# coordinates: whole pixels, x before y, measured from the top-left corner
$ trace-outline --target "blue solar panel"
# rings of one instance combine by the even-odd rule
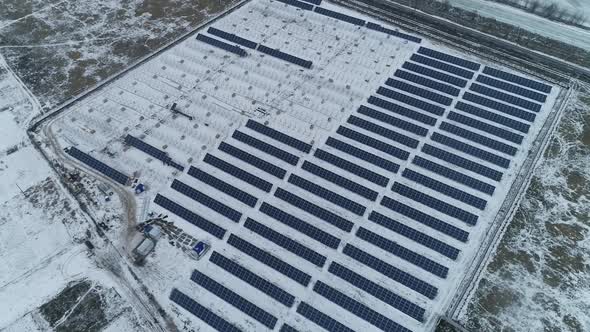
[[[252,120],[247,120],[246,127],[251,129],[259,133],[269,137],[277,141],[294,148],[302,152],[308,153],[312,150],[312,145],[304,142],[300,140],[269,127]]]
[[[241,45],[252,49],[256,49],[257,45],[258,44],[254,42],[244,38],[238,36],[234,34],[228,33],[210,26],[207,31],[208,33],[227,40]]]
[[[460,58],[441,52],[431,49],[424,47],[420,47],[417,53],[419,53],[456,65],[475,71],[479,71],[480,65],[478,63]]]
[[[265,202],[260,208],[261,212],[282,223],[333,249],[337,249],[340,243],[340,239],[318,228],[307,222],[287,213],[280,209]]]
[[[393,103],[377,97],[373,96],[368,98],[368,103],[378,106],[384,109],[417,121],[431,126],[436,123],[436,119],[430,116],[423,114]],[[425,136],[424,129],[423,127],[417,127],[421,129],[416,129],[418,135]],[[408,127],[411,128],[417,128],[415,127]]]
[[[248,217],[243,227],[245,227],[281,247],[287,250],[319,267],[323,267],[326,261],[326,257],[290,238]]]
[[[317,6],[321,5],[321,2],[323,1],[319,0],[302,0],[309,3],[310,3],[314,5],[318,5]]]
[[[470,90],[486,96],[506,102],[523,108],[531,111],[538,112],[541,110],[541,104],[540,104],[527,100],[487,87],[476,83],[471,83]]]
[[[388,182],[388,178],[365,168],[347,160],[339,157],[326,151],[321,149],[317,149],[314,154],[315,157],[322,160],[351,173],[376,184],[380,186],[385,187]]]
[[[331,17],[345,22],[360,26],[364,26],[365,25],[365,21],[354,17],[337,12],[326,9],[322,7],[315,7],[314,11],[319,14]]]
[[[483,71],[483,73],[492,76],[523,86],[545,93],[550,93],[552,88],[549,85],[531,80],[517,75],[512,74],[496,69],[486,66]]]
[[[468,144],[463,142],[438,133],[433,133],[431,137],[432,140],[457,150],[473,156],[482,160],[486,161],[504,168],[509,168],[510,160],[499,156],[493,153],[480,149]]]
[[[201,181],[232,197],[251,207],[254,207],[257,201],[257,198],[242,190],[201,170],[191,166],[188,172],[188,174]]]
[[[330,332],[356,332],[327,315],[311,306],[305,302],[301,302],[297,309],[297,313],[301,314],[304,317],[313,322],[319,326]]]
[[[490,148],[503,153],[513,156],[516,154],[517,150],[515,147],[505,143],[500,142],[487,136],[481,135],[463,128],[447,122],[441,122],[440,129],[448,132],[463,138]]]
[[[289,325],[285,323],[284,323],[279,331],[280,332],[299,332],[298,330]]]
[[[497,123],[516,130],[526,134],[529,130],[530,126],[522,122],[505,117],[496,113],[487,111],[473,105],[464,103],[463,102],[459,102],[455,105],[456,109],[475,116]]]
[[[277,318],[241,296],[208,276],[196,270],[194,270],[191,276],[191,280],[208,291],[214,294],[224,301],[238,309],[270,329],[273,329],[277,322]]]
[[[406,69],[422,75],[430,77],[434,79],[448,83],[462,88],[466,86],[467,82],[466,80],[441,72],[410,62],[405,62],[402,66],[402,68]]]
[[[357,183],[345,177],[339,175],[309,161],[305,161],[302,166],[302,169],[307,171],[315,175],[335,184],[360,196],[373,201],[377,199],[378,193],[375,191]]]
[[[267,161],[257,157],[249,153],[231,145],[227,143],[223,142],[219,145],[219,150],[220,150],[251,165],[272,175],[282,180],[286,174],[286,170],[271,163]]]
[[[414,83],[448,94],[454,96],[459,96],[460,89],[450,85],[443,83],[427,78],[412,73],[404,70],[398,69],[393,76],[401,78]]]
[[[264,293],[280,303],[288,307],[292,307],[294,302],[295,297],[277,286],[247,269],[241,265],[226,257],[214,250],[209,259],[209,260],[216,265]]]
[[[271,183],[260,178],[252,174],[225,161],[210,154],[207,154],[204,159],[204,162],[216,167],[225,172],[257,188],[266,192],[270,192],[272,185]]]
[[[320,281],[317,281],[314,286],[313,290],[317,293],[328,299],[341,307],[363,319],[384,331],[388,331],[411,332],[411,331],[377,312],[352,298]]]
[[[227,243],[251,257],[293,280],[305,287],[310,283],[311,276],[287,263],[267,252],[259,248],[247,241],[233,234],[230,234]]]
[[[407,160],[409,156],[409,152],[406,151],[376,139],[345,127],[340,126],[337,131],[337,133],[343,136],[356,141],[363,144],[385,153],[399,159],[403,160]]]
[[[377,93],[384,96],[412,106],[432,114],[440,116],[444,113],[444,108],[440,106],[432,104],[396,91],[382,87],[378,87]]]
[[[335,193],[321,186],[292,173],[288,180],[288,182],[308,191],[313,194],[324,199],[345,209],[357,215],[362,216],[367,208],[360,204],[341,195]]]
[[[457,166],[481,175],[488,178],[496,181],[500,181],[502,177],[502,173],[496,170],[451,153],[428,144],[425,144],[422,149],[422,151],[429,155],[433,156],[437,158]]]
[[[239,222],[242,214],[236,210],[220,202],[197,190],[176,179],[175,179],[170,187],[181,193],[220,214],[235,222]]]
[[[393,126],[415,134],[421,136],[425,137],[429,131],[425,128],[412,123],[378,111],[374,109],[361,105],[358,110],[358,113],[365,115],[379,121]]]
[[[479,82],[511,93],[520,95],[527,98],[543,103],[546,102],[547,96],[544,94],[524,88],[518,85],[516,85],[503,81],[488,76],[482,75],[478,75],[477,82]]]
[[[312,64],[312,61],[302,59],[298,57],[282,52],[277,49],[273,49],[264,45],[260,44],[259,45],[257,50],[261,52],[271,56],[297,65],[303,67],[307,69],[311,68]]]
[[[129,179],[129,177],[121,172],[118,171],[105,164],[85,153],[81,151],[74,147],[69,147],[71,148],[66,149],[66,153],[76,159],[99,172],[115,181],[120,184],[126,185]]]
[[[312,11],[313,10],[313,6],[310,4],[303,2],[295,0],[277,0],[277,1],[296,7],[306,10]]]
[[[183,293],[176,289],[173,289],[170,295],[170,300],[191,313],[216,330],[222,332],[240,332],[242,331],[204,306],[198,303]]]
[[[392,162],[374,154],[365,151],[354,146],[333,138],[329,137],[326,142],[326,145],[330,146],[343,152],[372,164],[385,170],[395,173],[399,170],[399,165]]]
[[[434,229],[438,231],[454,238],[462,242],[467,242],[468,238],[468,233],[456,227],[438,219],[411,207],[385,196],[381,202],[382,205],[398,213]]]
[[[506,140],[517,144],[521,144],[523,140],[523,136],[512,132],[478,120],[463,115],[455,112],[451,111],[448,116],[448,120],[452,120],[473,128],[478,129],[492,135]]]
[[[408,34],[403,33],[390,29],[386,28],[382,26],[371,22],[367,22],[366,26],[369,30],[370,29],[378,31],[401,38],[417,43],[421,43],[421,38],[416,37]]]
[[[419,141],[384,127],[378,125],[371,122],[355,116],[351,115],[348,119],[348,123],[376,134],[411,148],[417,148]]]
[[[495,110],[530,122],[534,122],[536,115],[533,113],[528,112],[512,106],[499,102],[493,100],[479,95],[473,94],[469,92],[464,92],[463,99]]]
[[[172,161],[171,157],[169,157],[167,153],[156,148],[152,146],[137,138],[130,135],[125,136],[125,143],[134,147],[161,161],[166,165],[169,165],[177,169],[182,172],[184,171],[184,167]]]
[[[453,99],[448,97],[419,87],[396,79],[389,78],[386,82],[386,85],[412,94],[447,106],[451,105]]]
[[[158,193],[156,197],[153,202],[166,209],[194,225],[209,233],[219,239],[222,239],[225,234],[226,230],[219,226],[200,216],[165,197]]]
[[[297,165],[299,158],[292,154],[263,141],[246,134],[240,131],[236,130],[232,136],[235,139],[253,147],[270,155],[274,157],[284,161],[294,166]]]
[[[200,34],[198,34],[196,38],[198,40],[206,43],[213,46],[220,48],[224,50],[238,55],[242,57],[244,57],[248,55],[244,50],[237,46],[233,45],[231,45],[222,41]]]
[[[473,72],[456,66],[430,58],[417,54],[413,54],[410,59],[411,60],[431,67],[437,69],[459,76],[468,79],[473,79]]]
[[[334,213],[319,206],[300,197],[281,188],[276,189],[274,196],[304,211],[344,231],[350,232],[353,226],[353,223],[339,216]]]

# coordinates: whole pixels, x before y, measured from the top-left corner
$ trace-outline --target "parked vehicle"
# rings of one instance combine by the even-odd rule
[[[207,243],[203,241],[199,241],[192,249],[189,253],[190,257],[196,260],[200,260],[208,251],[210,247],[211,246]]]

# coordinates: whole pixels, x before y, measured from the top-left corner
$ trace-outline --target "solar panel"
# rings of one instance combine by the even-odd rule
[[[397,282],[431,299],[435,298],[438,292],[437,288],[389,264],[350,244],[346,244],[343,250],[344,254]]]
[[[459,250],[443,242],[428,235],[403,224],[384,215],[374,211],[369,216],[369,220],[375,223],[414,241],[443,255],[454,260],[458,257]]]
[[[357,215],[362,216],[367,208],[360,204],[341,195],[335,193],[323,187],[303,178],[298,176],[292,173],[288,180],[288,182],[308,191],[313,194],[324,199],[345,209]]]
[[[431,137],[432,140],[457,150],[473,156],[504,168],[509,168],[510,160],[499,156],[493,153],[480,149],[468,144],[463,142],[438,133],[433,133]]]
[[[484,182],[471,177],[464,174],[455,170],[438,164],[418,156],[416,156],[413,161],[414,164],[445,177],[489,195],[493,195],[495,187]]]
[[[326,151],[321,149],[317,149],[314,154],[315,157],[319,159],[329,163],[335,166],[351,173],[380,186],[385,187],[388,182],[388,178],[365,168],[347,160],[339,157]]]
[[[328,271],[346,281],[359,289],[364,291],[387,304],[395,308],[420,322],[423,321],[425,310],[419,306],[407,300],[384,287],[347,268],[340,264],[333,262],[329,267]]]
[[[234,146],[224,142],[219,145],[219,150],[229,154],[232,156],[252,165],[253,166],[270,174],[282,180],[286,174],[286,170],[271,163],[255,156]]]
[[[345,127],[341,126],[337,129],[337,133],[343,136],[356,141],[363,144],[385,153],[396,158],[403,160],[407,160],[409,156],[409,152],[406,151],[386,143],[371,137]]]
[[[427,154],[457,166],[481,175],[488,178],[496,181],[500,181],[502,177],[502,173],[496,170],[451,153],[428,144],[425,144],[422,149],[423,152]]]
[[[226,257],[214,250],[209,259],[209,260],[226,271],[264,293],[280,303],[288,307],[292,307],[294,302],[295,297],[277,286],[247,269],[241,265]]]
[[[359,159],[363,160],[374,165],[390,172],[397,173],[399,165],[392,162],[381,157],[358,148],[354,146],[341,141],[331,137],[329,137],[326,142],[326,145],[332,147]]]
[[[469,92],[465,92],[463,95],[463,99],[495,110],[530,122],[534,122],[536,115],[534,114],[506,104],[498,102],[488,98],[478,95],[473,94]]]
[[[207,154],[204,159],[204,162],[216,167],[225,172],[257,188],[266,192],[270,192],[272,185],[271,183],[260,178],[254,175],[225,161],[210,154]]]
[[[416,37],[408,34],[403,33],[390,29],[386,28],[382,26],[371,22],[367,22],[366,26],[369,30],[370,29],[378,31],[401,38],[417,43],[421,43],[421,38]]]
[[[546,102],[547,96],[544,94],[524,88],[518,85],[516,85],[487,76],[483,75],[478,75],[476,80],[481,83],[515,94],[521,95],[522,96],[542,103]]]
[[[306,10],[312,11],[313,10],[313,6],[312,5],[301,1],[295,0],[276,0],[283,3],[289,5]]]
[[[181,193],[220,214],[237,223],[241,219],[242,214],[236,210],[220,202],[197,190],[176,179],[175,179],[170,187]]]
[[[396,91],[382,87],[378,87],[377,93],[384,96],[412,106],[432,114],[440,116],[444,113],[444,108],[440,106],[432,104]]]
[[[355,182],[345,177],[341,176],[322,167],[308,161],[303,162],[302,169],[307,171],[315,175],[335,184],[360,196],[373,201],[377,198],[378,194],[377,192]]]
[[[417,54],[413,54],[410,59],[415,62],[423,64],[431,67],[437,69],[459,76],[468,79],[473,79],[473,72],[453,65],[430,58]]]
[[[241,45],[252,49],[256,49],[257,45],[257,43],[230,33],[217,29],[213,27],[209,27],[207,31],[208,33],[227,40]]]
[[[358,113],[365,115],[379,121],[393,126],[424,137],[427,135],[428,131],[426,128],[419,126],[407,121],[402,120],[393,116],[386,114],[365,106],[361,105],[358,110]]]
[[[121,172],[118,171],[74,147],[69,147],[71,148],[66,149],[66,153],[79,161],[92,168],[115,181],[120,184],[126,185],[129,179],[129,177]]]
[[[419,141],[394,131],[378,125],[371,122],[355,116],[351,115],[348,119],[347,123],[354,125],[358,127],[374,133],[411,148],[417,148]]]
[[[281,247],[287,250],[319,267],[323,267],[326,261],[326,257],[309,248],[274,230],[248,217],[243,227],[245,227]]]
[[[366,22],[363,20],[347,15],[337,12],[326,9],[322,7],[315,7],[314,11],[319,14],[331,17],[345,22],[360,26],[364,26]]]
[[[480,94],[512,104],[523,108],[531,111],[538,112],[541,110],[541,104],[536,103],[493,89],[476,83],[472,83],[469,89]]]
[[[233,133],[232,137],[237,140],[253,147],[274,157],[284,161],[294,166],[297,165],[299,158],[292,154],[270,144],[246,134],[237,130]]]
[[[468,237],[468,233],[456,227],[438,219],[411,207],[386,196],[381,200],[381,205],[387,207],[393,211],[419,222],[438,231],[456,239],[462,242],[467,242]]]
[[[456,97],[459,96],[460,89],[447,84],[443,83],[427,78],[420,76],[404,70],[398,69],[393,76],[401,78],[414,83],[448,94]]]
[[[517,149],[511,145],[500,142],[487,136],[481,135],[471,131],[447,122],[442,122],[439,129],[446,131],[455,135],[487,147],[506,154],[513,156],[517,153]]]
[[[448,97],[416,86],[411,84],[406,83],[402,81],[390,78],[386,81],[386,85],[412,94],[447,106],[451,105],[453,99]]]
[[[242,190],[201,170],[191,166],[189,169],[188,174],[210,186],[211,186],[224,193],[230,196],[251,207],[256,206],[257,198]]]
[[[260,208],[261,212],[282,223],[323,244],[333,249],[337,249],[340,243],[340,239],[288,213],[287,213],[280,209],[265,202]]]
[[[451,111],[448,116],[448,120],[452,120],[473,128],[478,129],[492,135],[506,140],[518,144],[522,144],[523,136],[512,132],[489,124],[463,115],[455,112]]]
[[[393,103],[380,98],[373,96],[369,96],[368,103],[378,106],[384,109],[417,121],[431,126],[436,123],[436,119],[430,116],[423,114]],[[424,132],[424,128],[420,127],[419,132],[415,132],[421,136],[425,136]]]
[[[361,303],[320,281],[317,281],[314,286],[313,290],[341,307],[363,319],[384,331],[390,331],[411,332],[411,331]]]
[[[156,148],[149,144],[148,144],[141,140],[128,134],[125,138],[125,143],[134,147],[157,159],[162,161],[165,165],[169,165],[179,170],[180,171],[184,171],[184,167],[173,162],[166,152],[160,150]]]
[[[219,226],[200,216],[165,197],[158,193],[153,202],[182,218],[188,222],[194,225],[207,232],[219,239],[222,239],[225,234],[226,230]]]
[[[279,331],[280,332],[299,332],[298,330],[289,325],[285,323],[284,323]]]
[[[302,59],[298,57],[282,52],[277,49],[273,49],[264,45],[260,44],[259,45],[257,50],[261,52],[271,56],[297,65],[307,69],[310,69],[312,65],[312,61]]]
[[[297,313],[301,314],[304,317],[313,322],[319,326],[330,332],[356,332],[327,315],[316,309],[310,305],[305,302],[301,302],[297,309]]]
[[[451,197],[476,208],[484,210],[487,203],[485,200],[465,192],[457,188],[431,178],[408,168],[406,168],[402,174],[404,177],[445,195]]]
[[[473,105],[464,103],[462,102],[458,102],[455,107],[456,109],[475,116],[497,123],[516,130],[526,134],[529,130],[529,125],[513,119],[505,117],[496,113],[487,111]]]
[[[305,287],[310,283],[311,276],[287,263],[267,252],[259,248],[247,241],[231,233],[227,242],[234,247],[251,257],[293,280]]]
[[[396,243],[365,228],[362,227],[357,230],[356,236],[390,253],[439,277],[446,278],[448,274],[448,268],[443,266]]]
[[[431,49],[424,47],[420,47],[417,53],[419,53],[456,65],[475,71],[479,71],[480,65],[478,63],[460,58],[441,52]]]
[[[202,34],[198,34],[196,38],[198,40],[204,42],[208,44],[224,50],[238,55],[242,57],[244,57],[248,55],[244,50],[237,46],[229,44]]]
[[[242,331],[204,306],[198,303],[188,296],[176,289],[173,289],[170,295],[170,300],[177,304],[216,330],[222,332],[240,332]]]
[[[337,215],[336,214],[317,205],[300,197],[281,188],[277,188],[274,195],[278,198],[306,212],[346,232],[350,232],[353,226],[353,223]]]
[[[196,270],[194,270],[191,276],[191,280],[208,291],[214,294],[224,301],[238,309],[270,329],[273,329],[277,322],[277,318],[228,288],[206,275]]]
[[[246,127],[251,129],[259,133],[269,137],[277,141],[294,148],[302,152],[308,153],[312,150],[312,145],[304,142],[300,140],[269,127],[259,123],[253,120],[247,120]]]
[[[531,80],[517,75],[512,74],[496,69],[486,66],[483,71],[483,73],[492,76],[523,86],[545,93],[550,93],[552,88],[549,85]]]
[[[467,82],[466,80],[438,71],[410,62],[405,62],[402,66],[403,69],[409,70],[422,75],[430,77],[434,79],[438,80],[463,88],[466,86]]]
[[[321,5],[321,0],[302,0],[304,1],[318,6]]]
[[[433,209],[462,221],[470,225],[476,225],[478,218],[478,216],[438,199],[402,184],[397,181],[392,188],[393,191],[403,196],[425,205]]]

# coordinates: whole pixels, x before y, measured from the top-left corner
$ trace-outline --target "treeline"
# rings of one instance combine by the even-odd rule
[[[496,2],[516,7],[539,16],[552,20],[568,24],[570,25],[581,26],[587,22],[588,18],[582,11],[572,12],[564,8],[555,2],[543,0],[491,0]]]

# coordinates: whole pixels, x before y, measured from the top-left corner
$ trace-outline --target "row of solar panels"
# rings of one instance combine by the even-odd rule
[[[110,178],[120,184],[126,185],[129,180],[129,176],[126,175],[121,172],[116,170],[102,162],[81,151],[75,147],[71,147],[66,149],[65,148],[65,152],[72,157],[92,168],[104,175]]]
[[[162,161],[165,165],[169,165],[177,169],[182,172],[184,171],[184,167],[174,162],[171,157],[169,157],[167,153],[133,136],[128,134],[125,138],[125,143],[136,148],[157,159]]]

